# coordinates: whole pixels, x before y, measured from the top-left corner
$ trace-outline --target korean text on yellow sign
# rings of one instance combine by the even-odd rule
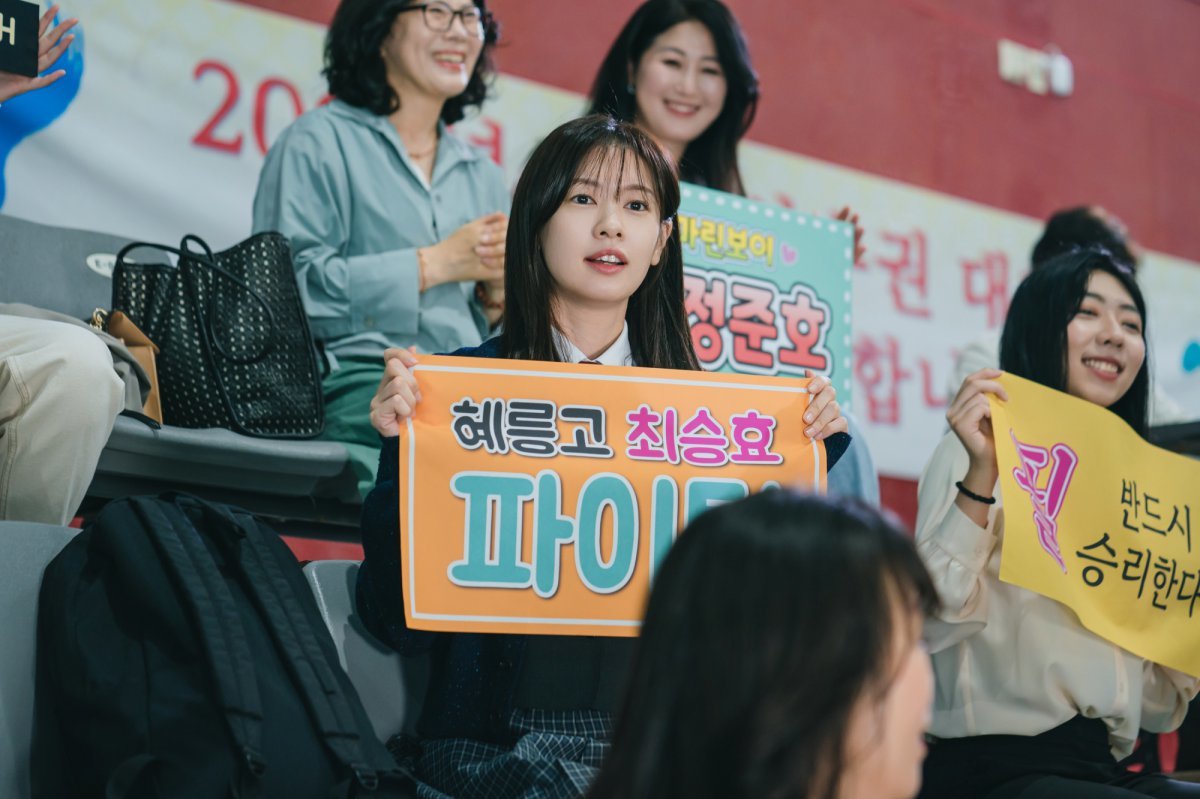
[[[412,629],[576,635],[636,636],[653,571],[686,521],[708,507],[776,484],[824,489],[825,447],[804,437],[808,380],[437,356],[423,357],[414,370],[423,397],[400,440],[400,517],[404,605]]]
[[[1134,654],[1193,675],[1200,675],[1200,544],[1192,535],[1192,522],[1200,497],[1200,463],[1149,445],[1117,416],[1098,406],[1008,374],[1000,379],[1010,396],[1007,403],[992,399],[991,408],[1006,520],[1000,578],[1064,603],[1076,613],[1085,627]]]

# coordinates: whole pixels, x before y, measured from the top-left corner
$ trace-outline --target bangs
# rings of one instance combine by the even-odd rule
[[[675,211],[668,213],[663,210],[667,202],[666,189],[659,173],[641,152],[631,142],[611,141],[597,144],[582,157],[571,182],[594,182],[599,185],[606,174],[615,172],[614,196],[618,195],[622,188],[627,185],[627,181],[645,188],[651,194],[653,210],[662,219],[668,219]]]

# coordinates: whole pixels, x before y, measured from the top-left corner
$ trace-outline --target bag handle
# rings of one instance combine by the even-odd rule
[[[201,238],[197,235],[193,234],[186,234],[181,238],[180,251],[192,252],[188,245],[193,242],[197,244],[202,250],[209,261],[216,261],[216,258],[210,246]]]
[[[274,313],[261,295],[248,284],[220,266],[210,246],[201,238],[194,234],[187,234],[181,239],[180,248],[181,263],[195,263],[205,266],[217,274],[236,284],[248,293],[260,306],[267,320],[266,333],[263,347],[257,354],[246,359],[239,359],[226,351],[214,332],[212,305],[216,296],[210,297],[209,302],[206,334],[213,347],[218,353],[231,362],[240,365],[251,365],[264,359],[276,346],[276,325]],[[189,243],[195,243],[203,250],[203,257],[189,247]]]
[[[214,334],[212,321],[213,313],[211,296],[202,318],[202,327],[209,342],[218,353],[232,363],[239,365],[251,365],[259,362],[272,352],[276,345],[276,320],[273,312],[262,295],[244,281],[226,270],[217,263],[210,247],[198,236],[189,233],[181,240],[181,248],[147,242],[131,242],[118,252],[114,270],[125,264],[127,253],[139,248],[146,248],[174,254],[179,258],[180,272],[186,264],[196,264],[204,267],[242,289],[255,301],[262,310],[267,322],[264,344],[257,354],[243,358],[237,357],[228,352]],[[201,246],[203,253],[188,248],[189,242],[196,242]]]

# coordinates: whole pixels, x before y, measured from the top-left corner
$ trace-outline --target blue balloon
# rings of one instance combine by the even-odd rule
[[[1189,373],[1200,368],[1200,341],[1191,341],[1186,348],[1182,360],[1182,366],[1185,373]]]
[[[65,112],[77,95],[81,85],[84,69],[84,37],[81,23],[72,30],[75,35],[74,41],[47,72],[65,68],[66,74],[48,87],[16,97],[4,103],[0,110],[0,210],[4,207],[6,192],[5,170],[8,156],[22,140],[44,129]],[[61,19],[56,15],[53,24],[58,25]]]

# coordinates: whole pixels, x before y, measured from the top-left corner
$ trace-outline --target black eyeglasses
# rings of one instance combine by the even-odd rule
[[[420,4],[413,4],[400,9],[398,13],[416,10],[421,10],[425,24],[431,30],[438,32],[448,32],[451,28],[456,17],[461,19],[464,30],[471,35],[482,36],[484,32],[485,16],[477,6],[471,5],[455,11],[447,3],[437,2]]]

